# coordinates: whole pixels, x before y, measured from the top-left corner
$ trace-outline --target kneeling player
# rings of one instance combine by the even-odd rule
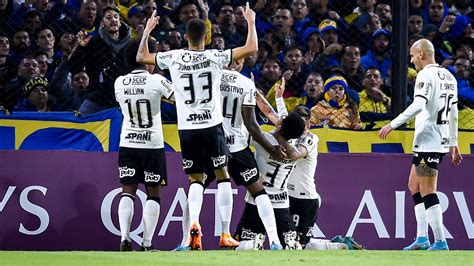
[[[162,96],[168,98],[172,96],[172,90],[171,83],[165,78],[156,74],[150,74],[146,68],[135,61],[138,46],[138,42],[131,42],[125,47],[126,61],[129,68],[134,70],[129,74],[117,78],[115,85],[116,100],[120,105],[123,116],[119,154],[119,175],[122,186],[122,196],[118,208],[118,212],[121,235],[120,251],[131,251],[130,227],[134,211],[134,202],[137,189],[139,183],[144,183],[148,197],[143,210],[143,221],[144,225],[142,251],[148,251],[153,249],[151,243],[158,220],[160,209],[160,195],[161,187],[167,184],[166,162],[160,110],[160,101]]]

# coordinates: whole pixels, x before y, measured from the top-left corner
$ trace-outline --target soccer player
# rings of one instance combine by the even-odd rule
[[[278,233],[281,242],[290,248],[295,249],[296,229],[294,224],[291,219],[288,196],[287,185],[288,178],[295,166],[296,162],[290,159],[285,159],[279,160],[270,155],[259,143],[253,142],[256,151],[255,156],[258,167],[264,182],[263,183],[264,188],[270,199],[275,215]],[[238,250],[247,250],[257,248],[261,249],[264,238],[261,242],[260,236],[265,233],[265,228],[261,220],[258,215],[258,209],[256,205],[256,201],[248,191],[245,196],[246,204],[236,230],[236,235],[241,240]],[[263,133],[267,140],[274,145],[281,145],[285,147],[287,151],[290,150],[291,145],[288,141],[292,139],[297,139],[303,134],[306,124],[305,119],[296,112],[292,112],[282,120],[281,125],[275,130],[269,133]],[[270,249],[282,249],[274,242],[270,242]]]
[[[412,244],[404,248],[404,250],[449,250],[445,237],[441,207],[436,193],[437,187],[438,168],[444,155],[450,150],[452,162],[457,166],[463,160],[457,145],[458,112],[457,83],[451,72],[435,63],[435,51],[432,43],[426,39],[421,39],[413,44],[410,50],[411,61],[419,72],[416,78],[413,103],[400,115],[379,131],[380,139],[385,139],[392,130],[400,126],[415,116],[415,132],[413,144],[414,155],[408,183],[408,187],[412,195],[415,205],[415,215],[417,223],[417,237]],[[432,229],[435,241],[431,246],[428,237],[428,223]]]
[[[148,196],[143,211],[143,221],[144,225],[142,251],[153,250],[151,242],[158,220],[160,209],[160,197],[161,187],[167,184],[166,162],[160,110],[160,101],[162,96],[168,98],[173,95],[172,86],[170,81],[158,74],[150,74],[146,67],[136,62],[135,58],[139,45],[135,40],[128,44],[124,50],[127,64],[133,71],[126,75],[118,77],[115,82],[115,97],[120,106],[123,116],[119,153],[119,175],[122,186],[122,194],[118,209],[119,220],[121,235],[120,251],[131,251],[130,227],[134,212],[134,202],[137,188],[139,183],[144,183]]]
[[[220,97],[220,81],[222,73],[222,67],[228,65],[234,60],[247,57],[257,51],[257,38],[255,24],[255,12],[250,9],[248,4],[241,10],[248,24],[248,31],[247,40],[244,46],[225,51],[213,50],[205,50],[204,45],[207,39],[205,23],[199,19],[192,19],[187,22],[185,38],[188,42],[188,49],[174,50],[157,54],[149,52],[147,42],[149,34],[157,24],[159,19],[154,11],[144,30],[137,58],[138,62],[152,65],[156,64],[163,69],[169,69],[172,79],[178,113],[178,127],[182,152],[183,167],[185,172],[189,177],[190,185],[188,199],[189,212],[191,224],[189,246],[194,250],[202,250],[201,231],[199,220],[203,197],[203,185],[205,162],[212,161],[218,185],[217,199],[219,212],[224,221],[230,222],[232,211],[232,190],[226,165],[229,151],[226,145],[222,124],[223,118]],[[220,241],[236,244],[232,239],[228,230],[229,226],[224,226],[221,238],[229,239]]]

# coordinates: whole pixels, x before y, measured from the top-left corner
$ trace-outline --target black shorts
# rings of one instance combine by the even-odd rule
[[[252,152],[249,147],[248,147],[243,150],[238,152],[232,153],[228,165],[228,170],[230,175],[234,181],[236,185],[243,185],[245,186],[250,185],[258,181],[260,175],[255,158]]]
[[[167,185],[167,176],[166,163],[165,150],[164,148],[158,149],[146,149],[134,148],[120,147],[119,150],[118,168],[119,172],[120,181],[122,185],[143,183],[144,185],[152,187],[161,185],[163,186]]]
[[[319,205],[319,199],[300,199],[292,197],[289,197],[290,205],[290,209],[292,220],[295,224],[297,232],[299,236],[299,241],[302,245],[306,245],[309,241],[312,236],[312,232],[315,221],[316,222]]]
[[[235,238],[240,241],[247,240],[254,240],[255,236],[260,233],[265,235],[266,231],[265,228],[259,216],[257,206],[249,203],[246,203],[243,213],[240,219],[236,229]],[[291,216],[289,208],[283,209],[273,209],[275,214],[276,221],[278,234],[281,243],[284,247],[284,236],[288,234],[296,234],[296,229],[294,224],[291,219]]]
[[[445,154],[445,153],[424,152],[414,152],[413,157],[412,163],[416,166],[420,165],[420,163],[424,163],[430,168],[438,170],[439,166],[440,165]]]
[[[186,174],[190,174],[205,173],[205,166],[207,161],[212,161],[212,170],[225,167],[227,164],[229,152],[225,140],[224,132],[221,124],[212,127],[203,129],[185,130],[179,130],[180,143],[181,147],[183,167]]]

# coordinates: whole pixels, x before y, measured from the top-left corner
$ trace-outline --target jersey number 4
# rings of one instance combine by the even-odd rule
[[[185,86],[184,89],[186,91],[190,91],[190,93],[191,99],[185,101],[186,104],[192,104],[196,102],[196,96],[193,75],[191,74],[183,74],[179,77],[183,79],[188,79],[189,83],[189,86]],[[202,85],[202,89],[204,90],[208,90],[208,97],[200,102],[201,103],[206,103],[211,101],[212,99],[212,79],[211,72],[205,72],[198,75],[198,78],[204,78],[207,83],[206,85]],[[202,83],[197,83],[200,84]]]

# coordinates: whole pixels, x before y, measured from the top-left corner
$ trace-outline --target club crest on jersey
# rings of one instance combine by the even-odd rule
[[[192,167],[193,165],[193,161],[191,160],[183,159],[182,161],[183,167],[184,169],[188,169]]]
[[[256,176],[258,172],[256,168],[251,168],[253,169],[248,169],[245,171],[240,173],[242,177],[243,177],[245,182],[247,182],[252,178]]]
[[[205,113],[195,114],[190,114],[187,119],[187,121],[200,121],[211,120],[212,118],[211,112],[208,110],[207,110],[203,112]]]
[[[218,167],[226,163],[226,159],[227,159],[226,155],[222,155],[222,156],[215,157],[211,157],[213,162],[213,165],[214,167]]]
[[[191,57],[192,58],[190,53],[187,53],[183,54],[181,59],[182,59],[183,62],[188,63],[191,61]]]
[[[145,182],[159,182],[161,178],[162,177],[158,174],[155,174],[151,172],[144,171],[145,178]]]
[[[132,80],[131,77],[126,77],[128,78],[124,78],[122,82],[124,85],[129,85],[130,84]]]
[[[135,169],[131,168],[128,168],[126,165],[125,167],[121,167],[117,168],[119,169],[119,177],[122,178],[129,176],[127,177],[133,177],[135,174]]]
[[[444,73],[440,71],[438,71],[438,77],[442,80],[444,80],[446,77],[445,73]]]

